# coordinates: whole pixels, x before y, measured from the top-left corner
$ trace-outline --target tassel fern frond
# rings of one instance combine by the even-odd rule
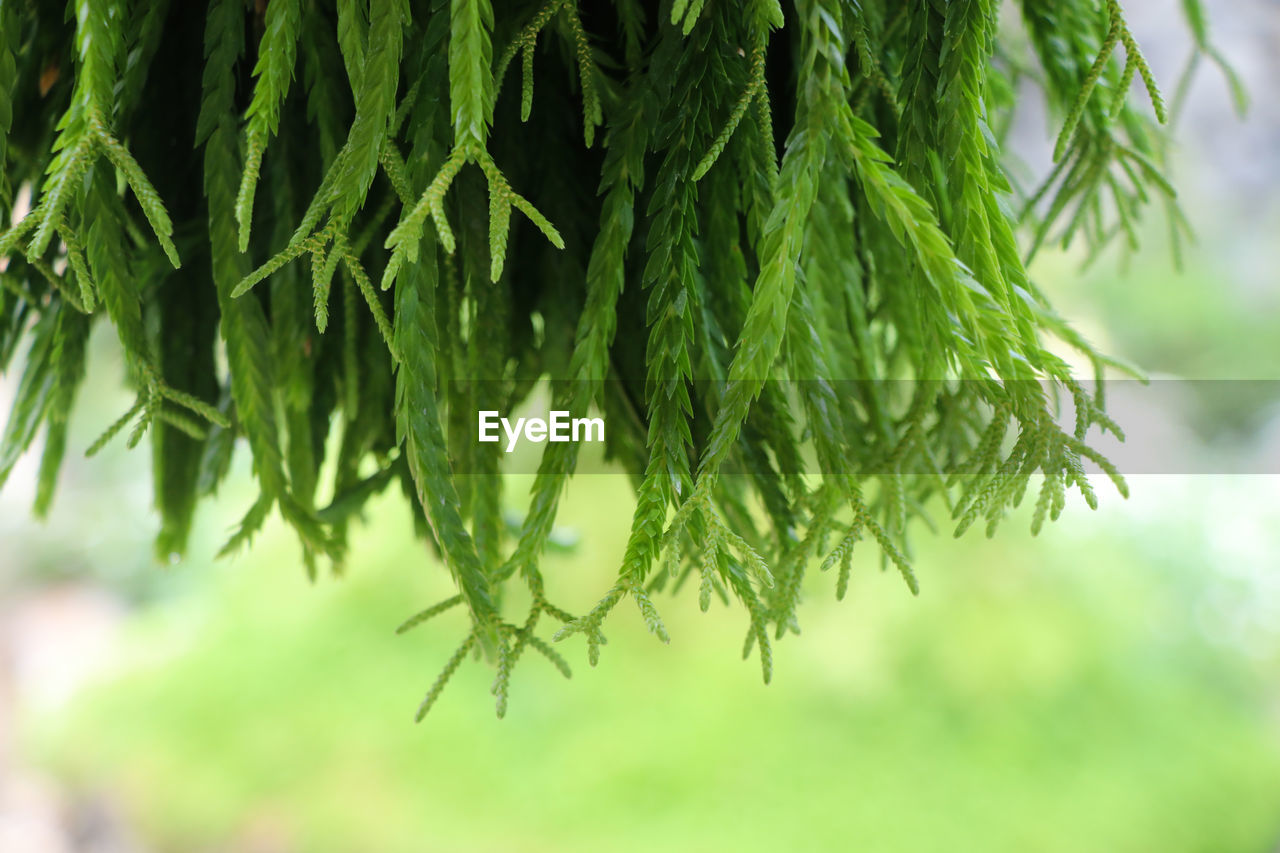
[[[810,567],[843,597],[864,551],[918,589],[907,530],[942,507],[959,533],[978,523],[992,533],[1037,481],[1031,527],[1061,514],[1069,487],[1096,505],[1086,463],[1125,483],[1091,442],[1096,430],[1120,431],[1049,340],[1075,347],[1097,376],[1114,365],[1053,311],[1026,267],[1050,239],[1098,252],[1117,236],[1133,246],[1145,208],[1157,201],[1184,227],[1164,168],[1166,104],[1117,0],[795,0],[580,3],[576,0],[198,0],[73,0],[67,3],[0,2],[0,360],[20,373],[0,447],[0,484],[44,430],[35,511],[49,511],[94,322],[115,328],[136,402],[94,442],[151,440],[162,555],[183,551],[196,504],[226,476],[235,439],[245,438],[259,492],[223,550],[246,546],[275,509],[299,537],[308,569],[343,560],[349,521],[392,482],[408,497],[417,529],[447,566],[458,592],[407,619],[400,631],[459,610],[470,626],[418,710],[425,713],[469,654],[491,661],[498,714],[506,712],[514,670],[530,649],[568,677],[557,641],[579,633],[595,666],[609,613],[630,598],[650,633],[673,641],[655,593],[694,584],[703,611],[716,599],[742,605],[747,645],[770,680],[774,641],[798,628]],[[473,433],[478,409],[514,409],[543,381],[556,408],[607,420],[607,452],[635,481],[636,502],[618,576],[578,614],[549,601],[544,555],[580,453],[576,443],[547,443],[522,521],[504,520],[500,451]],[[1023,76],[1037,78],[1057,127],[1053,167],[1025,194],[1006,175],[1001,148]],[[1196,54],[1220,65],[1199,0],[1183,2]],[[527,606],[511,607],[512,584],[527,589]],[[1059,399],[1075,409],[1075,424],[1060,424]],[[997,18],[1016,12],[1023,37]]]

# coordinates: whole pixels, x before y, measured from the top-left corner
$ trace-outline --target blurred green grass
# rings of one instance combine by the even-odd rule
[[[274,529],[246,559],[170,568],[190,583],[132,620],[119,672],[59,715],[27,721],[28,745],[41,762],[84,788],[111,787],[145,837],[162,850],[248,849],[264,835],[280,850],[337,851],[841,850],[1265,851],[1280,838],[1280,735],[1274,634],[1246,654],[1202,617],[1205,605],[1233,589],[1212,563],[1224,556],[1212,530],[1129,513],[1117,500],[1096,516],[1079,506],[1033,543],[1018,519],[995,540],[920,537],[921,598],[916,599],[864,548],[846,601],[833,602],[833,577],[814,573],[802,619],[805,634],[776,646],[774,685],[762,686],[757,660],[738,661],[745,622],[720,606],[700,615],[693,594],[658,600],[674,639],[669,648],[650,637],[632,608],[619,609],[598,669],[588,668],[579,638],[564,643],[575,677],[565,682],[543,658],[528,654],[515,672],[508,717],[494,719],[487,666],[466,664],[422,726],[410,723],[416,704],[464,629],[456,612],[397,638],[393,627],[414,610],[451,592],[442,569],[411,541],[395,501],[382,501],[357,536],[348,578],[306,583],[291,542]],[[627,486],[621,476],[581,477],[569,493],[565,511],[584,533],[576,554],[551,557],[553,591],[570,607],[590,606],[617,565],[629,520]],[[1134,503],[1193,513],[1241,496],[1237,485],[1207,490],[1193,478],[1139,478]],[[1255,558],[1275,552],[1277,533],[1265,533]]]

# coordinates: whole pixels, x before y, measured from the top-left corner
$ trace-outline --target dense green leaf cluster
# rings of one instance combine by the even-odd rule
[[[1163,121],[1165,106],[1116,0],[1019,0],[1020,24],[1000,21],[998,0],[773,0],[580,3],[575,0],[73,0],[68,4],[0,0],[0,362],[22,353],[17,395],[0,446],[0,483],[44,428],[37,511],[49,508],[93,319],[104,316],[118,334],[137,401],[91,449],[128,428],[129,445],[151,436],[161,555],[183,552],[196,501],[219,488],[238,437],[246,438],[260,492],[226,546],[246,544],[275,507],[298,534],[311,570],[321,556],[340,564],[349,523],[369,497],[398,482],[460,591],[405,622],[405,629],[457,605],[469,611],[471,628],[423,703],[423,713],[470,651],[492,661],[500,715],[513,666],[528,648],[569,669],[537,631],[544,616],[565,636],[583,633],[594,665],[609,611],[630,597],[655,635],[668,638],[651,592],[696,578],[704,610],[714,596],[743,603],[767,681],[773,640],[795,630],[803,577],[811,564],[834,570],[843,596],[856,543],[868,539],[915,591],[905,533],[931,507],[949,507],[960,531],[981,519],[991,532],[1038,475],[1034,526],[1062,511],[1068,486],[1094,501],[1083,463],[1107,464],[1086,442],[1090,427],[1118,430],[1050,342],[1054,337],[1079,350],[1099,377],[1107,363],[1053,312],[1027,273],[1026,256],[1051,235],[1098,249],[1118,234],[1134,240],[1136,219],[1152,198],[1171,200],[1156,121],[1127,97],[1138,81]],[[557,408],[605,413],[611,454],[636,480],[632,531],[616,582],[592,610],[572,615],[546,599],[541,559],[579,453],[576,444],[546,444],[527,515],[513,531],[504,517],[499,445],[475,441],[477,409],[512,410],[547,378]],[[1014,188],[1000,158],[1011,111],[1037,82],[1061,127],[1052,175],[1036,190]],[[1215,58],[1198,0],[1184,2],[1200,54]],[[513,583],[529,588],[530,610],[513,617],[503,595]],[[1059,395],[1074,405],[1075,428],[1059,427]]]

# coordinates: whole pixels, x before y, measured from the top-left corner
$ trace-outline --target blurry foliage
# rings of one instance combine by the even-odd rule
[[[1228,580],[1213,566],[1232,555],[1244,565],[1279,546],[1273,529],[1248,552],[1225,553],[1215,527],[1184,525],[1170,538],[1166,512],[1087,526],[1071,521],[1036,541],[1016,531],[992,544],[975,537],[924,549],[921,557],[948,570],[930,573],[930,593],[918,599],[883,595],[893,580],[859,554],[852,601],[836,605],[827,590],[811,589],[809,642],[780,648],[782,691],[762,690],[750,667],[722,664],[740,638],[724,621],[701,618],[691,599],[671,606],[666,625],[685,647],[678,653],[624,630],[609,645],[630,676],[551,680],[541,661],[522,669],[511,682],[522,712],[499,725],[478,721],[466,696],[488,683],[478,668],[457,673],[464,690],[439,705],[431,726],[418,731],[387,724],[411,700],[423,653],[446,654],[439,638],[398,639],[387,630],[408,595],[442,594],[444,582],[396,569],[410,543],[399,514],[381,500],[379,529],[357,534],[351,578],[310,590],[279,561],[288,549],[277,527],[242,567],[205,576],[203,588],[135,620],[125,649],[136,661],[110,684],[82,695],[70,713],[28,721],[41,757],[88,791],[106,786],[158,850],[243,849],[264,830],[284,850],[586,851],[697,850],[836,850],[854,843],[886,851],[970,850],[1247,851],[1267,850],[1280,835],[1280,736],[1272,718],[1279,697],[1262,677],[1280,663],[1278,635],[1252,637],[1247,657],[1222,630],[1239,618],[1238,606],[1207,623],[1202,613]],[[616,560],[625,544],[625,522],[607,509],[627,488],[618,478],[594,477],[567,499],[566,514],[595,530],[573,567]],[[1217,523],[1228,516],[1237,490],[1184,487],[1173,500]],[[582,592],[552,587],[574,604]]]

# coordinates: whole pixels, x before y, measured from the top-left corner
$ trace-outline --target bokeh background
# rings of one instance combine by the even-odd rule
[[[1199,237],[1176,272],[1161,221],[1153,215],[1143,252],[1126,260],[1110,254],[1082,271],[1078,254],[1045,252],[1034,271],[1059,308],[1096,342],[1158,376],[1191,379],[1154,417],[1177,454],[1243,473],[1134,475],[1128,502],[1103,489],[1096,514],[1079,501],[1034,540],[1026,511],[995,537],[917,534],[918,600],[865,549],[844,602],[834,602],[834,579],[814,573],[803,615],[805,633],[776,647],[774,684],[762,686],[757,661],[741,662],[742,615],[717,607],[704,616],[689,595],[664,603],[672,646],[657,644],[630,607],[618,609],[600,667],[588,668],[580,639],[565,644],[575,676],[567,682],[537,656],[516,669],[507,719],[493,718],[488,668],[465,665],[425,723],[414,727],[410,715],[464,629],[456,612],[399,638],[391,632],[406,615],[450,592],[446,574],[409,536],[407,512],[394,499],[377,502],[353,540],[347,577],[307,583],[293,542],[274,526],[240,559],[210,560],[250,496],[245,470],[200,516],[189,559],[169,566],[153,562],[147,452],[111,447],[93,460],[68,459],[52,519],[40,525],[29,517],[35,461],[18,470],[0,497],[0,852],[13,853],[184,851],[414,851],[779,850],[1280,851],[1280,381],[1233,395],[1231,379],[1280,380],[1280,5],[1272,0],[1209,2],[1215,39],[1253,92],[1249,115],[1235,116],[1223,77],[1206,66],[1189,91],[1174,158],[1176,181]],[[548,558],[558,601],[583,609],[605,588],[619,561],[633,503],[623,476],[593,475],[576,480],[565,505],[564,547]],[[1129,20],[1169,89],[1191,46],[1171,0],[1127,0]],[[130,400],[118,387],[120,355],[101,337],[72,427],[72,446],[85,446]],[[1043,173],[1050,130],[1029,108],[1014,137],[1027,174]],[[529,480],[513,476],[510,494],[517,510]],[[6,408],[14,377],[0,378],[0,408]]]

